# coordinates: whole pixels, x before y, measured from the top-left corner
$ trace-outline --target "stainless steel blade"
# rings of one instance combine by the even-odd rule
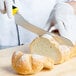
[[[19,13],[18,13],[15,15],[15,22],[16,22],[16,24],[17,24],[23,27],[26,29],[40,36],[42,36],[43,34],[48,34],[51,35],[54,39],[56,39],[58,42],[63,41],[63,42],[68,42],[67,45],[71,45],[71,46],[73,45],[72,42],[69,39],[56,35],[53,34],[44,30],[38,27],[29,23],[27,20],[24,19],[23,16],[20,15]],[[56,37],[56,38],[55,37]],[[57,39],[58,38],[58,39]]]
[[[20,25],[30,31],[34,33],[35,33],[40,36],[46,33],[47,31],[44,30],[36,26],[31,24],[26,20],[18,13],[15,15],[15,20],[16,24]]]

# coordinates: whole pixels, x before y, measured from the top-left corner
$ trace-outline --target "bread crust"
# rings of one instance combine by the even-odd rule
[[[25,54],[20,51],[16,52],[14,52],[12,56],[12,66],[15,71],[20,74],[33,74],[39,72],[44,68],[51,70],[54,66],[54,61],[50,58],[43,56],[35,54]]]

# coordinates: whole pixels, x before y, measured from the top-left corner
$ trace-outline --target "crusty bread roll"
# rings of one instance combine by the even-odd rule
[[[36,54],[38,54],[50,57],[51,58],[54,60],[54,64],[58,64],[63,62],[69,59],[70,57],[70,50],[73,46],[73,45],[63,38],[62,40],[61,38],[57,36],[51,37],[50,35],[46,34],[41,37],[37,37],[39,38],[34,39],[30,45],[30,49],[31,53]]]
[[[70,54],[70,58],[75,57],[76,57],[76,43],[71,49]]]
[[[54,66],[54,61],[50,58],[43,56],[35,54],[24,54],[20,51],[16,51],[18,52],[14,52],[12,58],[12,66],[15,71],[20,74],[31,74],[36,73],[40,71],[44,68],[48,69],[52,69]]]

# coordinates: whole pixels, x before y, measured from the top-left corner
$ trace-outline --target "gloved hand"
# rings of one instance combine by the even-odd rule
[[[74,10],[71,5],[70,5],[66,3],[58,3],[55,7],[52,13],[52,19],[55,25],[53,26],[57,29],[58,29],[60,35],[66,38],[67,38],[73,42],[73,44],[76,44],[76,16]]]
[[[4,14],[4,13],[8,13],[7,14],[10,19],[12,16],[12,8],[13,0],[0,0],[0,12]]]

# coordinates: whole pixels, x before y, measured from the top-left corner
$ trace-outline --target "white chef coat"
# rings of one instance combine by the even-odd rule
[[[52,20],[54,23],[55,28],[59,30],[60,35],[72,41],[74,45],[75,43],[76,45],[76,34],[75,36],[76,30],[76,16],[74,12],[74,10],[72,6],[66,3],[62,2],[58,3],[57,3],[51,14],[49,18],[49,22],[50,24]],[[51,28],[50,31],[51,33]],[[69,0],[71,1],[73,1],[71,0]],[[74,1],[76,0],[73,0]]]
[[[19,11],[22,15],[22,17],[23,15],[25,19],[31,23],[42,28],[45,28],[47,20],[48,20],[50,13],[52,10],[56,2],[56,0],[15,0],[15,3],[19,9]],[[14,46],[18,45],[18,40],[16,26],[14,19],[14,17],[11,19],[8,18],[6,14],[1,14],[0,12],[0,46]],[[31,42],[37,35],[36,35],[29,31],[19,26],[18,28],[19,28],[20,43],[21,44],[23,44]]]

